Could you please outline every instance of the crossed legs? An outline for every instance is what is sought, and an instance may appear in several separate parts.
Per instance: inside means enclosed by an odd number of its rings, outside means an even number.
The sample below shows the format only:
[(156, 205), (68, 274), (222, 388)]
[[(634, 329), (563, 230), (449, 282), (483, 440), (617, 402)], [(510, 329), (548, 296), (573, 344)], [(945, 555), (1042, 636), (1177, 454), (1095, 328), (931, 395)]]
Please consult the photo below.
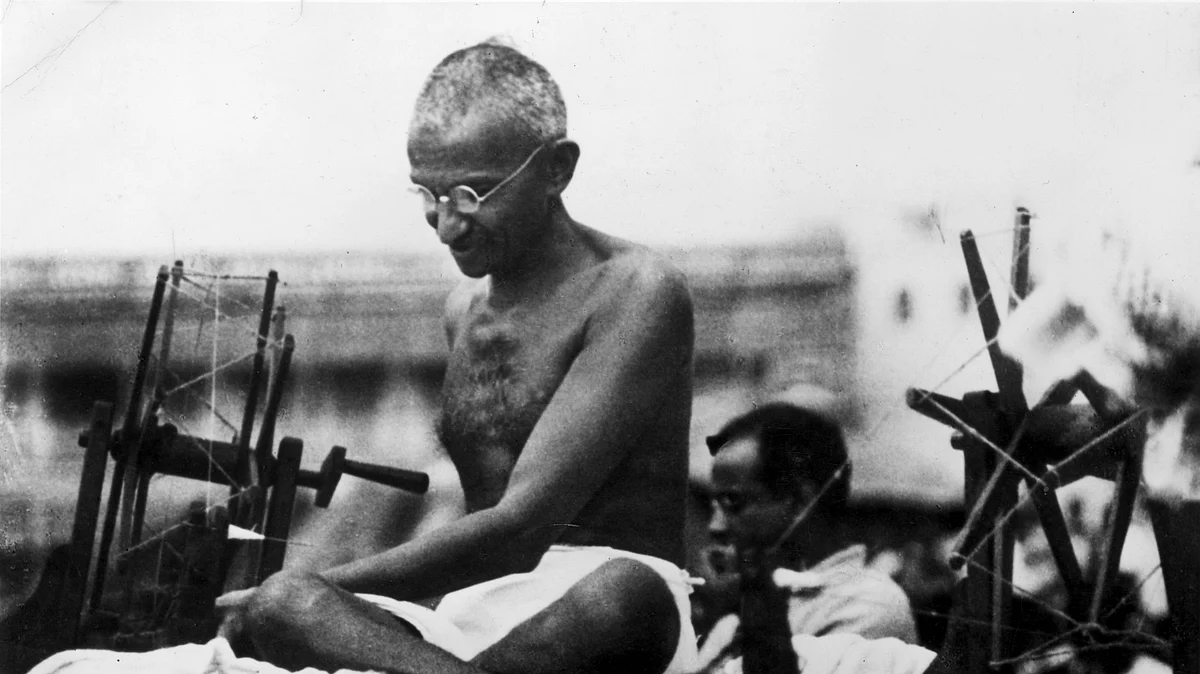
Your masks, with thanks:
[(239, 617), (242, 633), (253, 646), (254, 656), (292, 670), (312, 666), (332, 671), (341, 668), (420, 674), (432, 672), (487, 674), (539, 674), (557, 672), (621, 672), (660, 674), (672, 660), (681, 631), (679, 615), (672, 593), (658, 573), (636, 560), (616, 559), (605, 563), (570, 588), (562, 597), (512, 630), (509, 634), (467, 663), (420, 639), (415, 630), (386, 611), (347, 592), (316, 575), (280, 573), (265, 582)]

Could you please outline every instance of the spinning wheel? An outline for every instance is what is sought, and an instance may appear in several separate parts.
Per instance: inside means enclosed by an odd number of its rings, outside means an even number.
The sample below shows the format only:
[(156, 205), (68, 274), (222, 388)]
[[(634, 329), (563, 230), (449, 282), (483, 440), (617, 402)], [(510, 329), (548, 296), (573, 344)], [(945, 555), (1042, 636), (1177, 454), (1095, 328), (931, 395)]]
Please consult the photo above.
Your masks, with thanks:
[[(911, 409), (957, 430), (950, 444), (964, 453), (967, 520), (955, 544), (951, 565), (967, 569), (945, 647), (929, 671), (1006, 672), (1072, 641), (1079, 651), (1131, 644), (1160, 655), (1180, 674), (1200, 674), (1200, 509), (1193, 502), (1174, 507), (1152, 501), (1147, 502), (1158, 542), (1173, 631), (1170, 643), (1139, 632), (1105, 627), (1105, 618), (1130, 597), (1115, 597), (1113, 587), (1138, 494), (1146, 415), (1086, 374), (1058, 383), (1031, 408), (1024, 397), (1022, 366), (1001, 352), (996, 342), (1000, 320), (973, 233), (964, 232), (960, 241), (999, 392), (973, 392), (958, 400), (932, 391), (909, 389), (906, 401)], [(1031, 500), (1069, 597), (1065, 611), (1054, 610), (1063, 632), (1019, 653), (1012, 643), (1020, 627), (1012, 624), (1013, 512)], [(1076, 557), (1055, 490), (1090, 474), (1115, 482), (1115, 493), (1094, 575), (1088, 578)], [(1029, 290), (1030, 213), (1019, 208), (1014, 229), (1010, 310), (1016, 307)], [(1088, 404), (1070, 404), (1080, 392)]]
[[(0, 671), (22, 672), (54, 652), (81, 646), (135, 651), (209, 639), (216, 634), (215, 598), (225, 591), (256, 585), (283, 566), (297, 487), (316, 489), (318, 507), (327, 507), (343, 473), (421, 494), (429, 487), (427, 474), (347, 460), (345, 448), (334, 447), (319, 473), (300, 469), (304, 442), (285, 436), (273, 452), (276, 427), (295, 342), (284, 330), (285, 312), (274, 307), (278, 276), (273, 270), (265, 278), (186, 273), (180, 262), (158, 273), (121, 428), (114, 428), (112, 403), (96, 402), (90, 427), (79, 437), (85, 452), (71, 540), (52, 551), (34, 596), (0, 625)], [(152, 484), (164, 475), (228, 488), (228, 496), (193, 501), (187, 519), (147, 536), (147, 507)], [(212, 368), (190, 379), (174, 369), (182, 302), (189, 300), (211, 316)], [(250, 360), (239, 424), (229, 422), (218, 410), (216, 384), (218, 373)], [(229, 325), (254, 335), (254, 350), (219, 362), (218, 325)], [(232, 432), (231, 442), (189, 433), (187, 408), (202, 409)], [(265, 281), (260, 307), (227, 296), (222, 306), (221, 281)], [(104, 514), (101, 518), (104, 479), (110, 455), (114, 466)], [(195, 390), (207, 382), (212, 393), (207, 400)], [(245, 326), (242, 313), (257, 319), (257, 329)], [(197, 344), (204, 326), (203, 318), (197, 330)]]

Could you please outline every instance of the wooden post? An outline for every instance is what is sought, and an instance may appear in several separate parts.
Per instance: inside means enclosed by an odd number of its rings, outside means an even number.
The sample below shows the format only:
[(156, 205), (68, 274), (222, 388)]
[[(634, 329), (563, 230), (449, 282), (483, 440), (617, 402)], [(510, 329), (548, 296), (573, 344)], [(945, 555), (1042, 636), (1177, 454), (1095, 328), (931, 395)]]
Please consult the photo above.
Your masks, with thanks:
[(282, 569), (286, 552), (287, 538), (289, 532), (297, 485), (296, 481), (300, 468), (303, 449), (303, 442), (295, 438), (285, 438), (280, 442), (277, 460), (274, 462), (270, 503), (264, 533), (264, 539), (258, 577), (260, 583), (274, 573)]
[(1158, 545), (1172, 624), (1172, 671), (1176, 674), (1200, 674), (1200, 501), (1187, 501), (1173, 505), (1150, 499), (1148, 505)]
[[(267, 277), (256, 336), (256, 345), (243, 413), (242, 424), (238, 435), (239, 453), (234, 479), (236, 483), (231, 492), (235, 494), (246, 487), (257, 484), (262, 485), (265, 481), (259, 473), (259, 462), (255, 457), (251, 444), (251, 435), (263, 378), (267, 346), (278, 278), (277, 271), (270, 270)], [(231, 501), (231, 522), (245, 528), (253, 528), (257, 522), (252, 521), (257, 508), (242, 508), (239, 501)]]

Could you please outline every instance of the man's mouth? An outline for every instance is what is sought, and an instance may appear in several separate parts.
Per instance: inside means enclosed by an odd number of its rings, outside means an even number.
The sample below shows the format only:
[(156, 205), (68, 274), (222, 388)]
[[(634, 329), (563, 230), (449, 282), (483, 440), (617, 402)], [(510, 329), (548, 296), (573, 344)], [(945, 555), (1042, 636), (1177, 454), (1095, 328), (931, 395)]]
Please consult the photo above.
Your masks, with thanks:
[(454, 256), (462, 256), (469, 255), (483, 247), (484, 241), (478, 234), (472, 235), (470, 233), (446, 245)]
[(456, 242), (448, 246), (453, 257), (457, 259), (462, 259), (471, 257), (481, 248), (473, 242)]
[(708, 552), (708, 559), (713, 571), (719, 574), (734, 573), (737, 569), (736, 561), (737, 559), (735, 549), (731, 546), (713, 546)]

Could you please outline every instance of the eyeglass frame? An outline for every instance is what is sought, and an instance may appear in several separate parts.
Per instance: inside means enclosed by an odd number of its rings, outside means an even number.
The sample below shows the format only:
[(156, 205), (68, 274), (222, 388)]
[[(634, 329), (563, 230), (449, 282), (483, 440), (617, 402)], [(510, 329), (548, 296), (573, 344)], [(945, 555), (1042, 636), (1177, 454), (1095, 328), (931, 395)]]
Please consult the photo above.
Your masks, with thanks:
[[(538, 145), (519, 167), (512, 173), (491, 189), (481, 196), (472, 188), (466, 185), (458, 185), (450, 188), (446, 194), (440, 196), (434, 195), (432, 191), (422, 185), (416, 184), (409, 187), (408, 191), (422, 196), (426, 215), (434, 214), (440, 204), (444, 203), (451, 206), (456, 212), (469, 215), (478, 212), (484, 201), (494, 195), (502, 188), (517, 177), (530, 164), (540, 151), (548, 147), (548, 142)], [(457, 190), (465, 190), (475, 203), (469, 210), (460, 208), (457, 204), (457, 200), (452, 200), (450, 195)]]

